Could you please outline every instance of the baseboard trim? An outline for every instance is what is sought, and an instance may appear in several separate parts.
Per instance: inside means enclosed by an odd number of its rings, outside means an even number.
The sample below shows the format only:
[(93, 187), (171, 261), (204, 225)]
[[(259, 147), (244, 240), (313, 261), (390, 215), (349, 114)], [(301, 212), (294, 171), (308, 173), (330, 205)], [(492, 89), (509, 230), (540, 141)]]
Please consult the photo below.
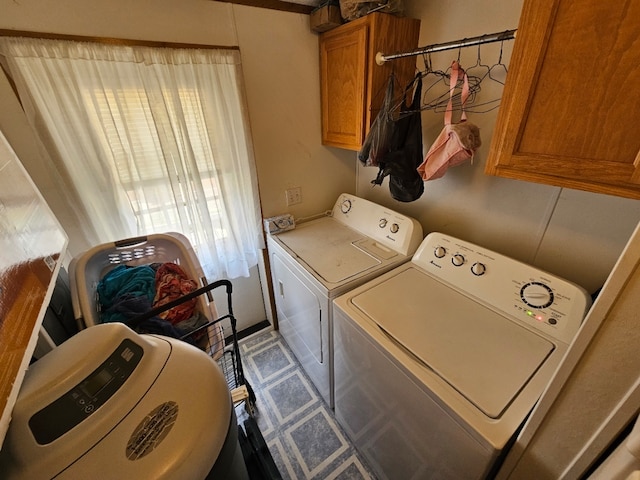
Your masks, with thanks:
[(253, 334), (259, 331), (271, 326), (271, 324), (268, 320), (264, 320), (247, 328), (242, 330), (237, 333), (238, 341)]

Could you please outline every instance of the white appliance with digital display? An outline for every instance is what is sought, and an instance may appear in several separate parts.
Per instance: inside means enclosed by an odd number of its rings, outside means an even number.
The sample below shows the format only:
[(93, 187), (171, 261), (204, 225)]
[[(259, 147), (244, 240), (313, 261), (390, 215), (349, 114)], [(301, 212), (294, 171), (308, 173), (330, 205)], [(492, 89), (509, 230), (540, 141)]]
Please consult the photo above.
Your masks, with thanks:
[(340, 194), (330, 214), (314, 220), (296, 223), (295, 229), (268, 236), (272, 278), (280, 332), (326, 402), (333, 407), (333, 361), (332, 302), (335, 297), (409, 260), (423, 239), (422, 227), (416, 220), (364, 199), (348, 194)]
[(225, 377), (215, 361), (202, 351), (182, 341), (154, 335), (138, 335), (120, 322), (93, 326), (80, 332), (53, 350), (29, 368), (13, 411), (13, 416), (0, 456), (1, 478), (62, 479), (97, 478), (201, 479), (208, 478), (249, 479), (238, 439), (238, 426)]
[(335, 367), (335, 412), (338, 420), (381, 479), (481, 479), (490, 476), (544, 389), (580, 326), (591, 300), (583, 289), (563, 279), (470, 243), (439, 233), (430, 233), (424, 240), (411, 261), (337, 298), (334, 303)]

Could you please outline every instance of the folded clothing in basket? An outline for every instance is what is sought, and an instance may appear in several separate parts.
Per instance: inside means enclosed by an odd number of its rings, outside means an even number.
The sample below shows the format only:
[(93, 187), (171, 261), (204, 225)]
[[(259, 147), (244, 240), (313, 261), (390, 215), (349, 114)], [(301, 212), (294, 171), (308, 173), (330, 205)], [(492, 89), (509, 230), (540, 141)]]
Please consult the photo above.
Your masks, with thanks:
[[(134, 266), (119, 265), (107, 273), (98, 283), (97, 290), (101, 308), (100, 315), (100, 322), (127, 322), (155, 307), (163, 305), (197, 289), (197, 284), (189, 278), (180, 266), (173, 262)], [(207, 322), (207, 318), (195, 310), (196, 299), (191, 299), (151, 319), (143, 321), (136, 329), (139, 333), (155, 333), (180, 338)]]

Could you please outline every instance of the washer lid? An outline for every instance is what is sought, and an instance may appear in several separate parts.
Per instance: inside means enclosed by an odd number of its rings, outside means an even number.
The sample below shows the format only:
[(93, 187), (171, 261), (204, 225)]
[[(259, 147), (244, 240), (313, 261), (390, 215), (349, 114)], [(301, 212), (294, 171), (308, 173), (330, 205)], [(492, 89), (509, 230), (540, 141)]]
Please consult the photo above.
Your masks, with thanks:
[(554, 345), (542, 337), (487, 308), (413, 267), (400, 270), (398, 274), (353, 297), (352, 302), (361, 311), (380, 326), (388, 334), (489, 417), (498, 418), (536, 372), (553, 350)]
[(332, 283), (338, 283), (363, 272), (380, 264), (380, 260), (373, 255), (356, 246), (355, 243), (366, 240), (367, 237), (329, 217), (321, 220), (298, 226), (293, 230), (287, 231), (277, 235), (278, 240), (287, 247), (321, 277), (326, 281)]

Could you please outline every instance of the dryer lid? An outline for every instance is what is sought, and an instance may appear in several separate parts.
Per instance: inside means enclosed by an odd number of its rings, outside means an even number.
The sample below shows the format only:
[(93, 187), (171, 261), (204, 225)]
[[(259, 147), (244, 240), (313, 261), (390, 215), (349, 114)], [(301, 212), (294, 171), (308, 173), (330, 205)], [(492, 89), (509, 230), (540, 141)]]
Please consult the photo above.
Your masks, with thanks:
[(339, 283), (379, 265), (382, 263), (374, 254), (357, 245), (368, 238), (358, 232), (330, 218), (326, 218), (298, 226), (295, 229), (278, 234), (276, 238), (304, 262), (324, 280), (331, 283)]
[(414, 267), (409, 267), (353, 297), (352, 302), (362, 312), (375, 322), (394, 339), (489, 417), (498, 418), (546, 360), (554, 349), (554, 345), (546, 339), (460, 293)]

